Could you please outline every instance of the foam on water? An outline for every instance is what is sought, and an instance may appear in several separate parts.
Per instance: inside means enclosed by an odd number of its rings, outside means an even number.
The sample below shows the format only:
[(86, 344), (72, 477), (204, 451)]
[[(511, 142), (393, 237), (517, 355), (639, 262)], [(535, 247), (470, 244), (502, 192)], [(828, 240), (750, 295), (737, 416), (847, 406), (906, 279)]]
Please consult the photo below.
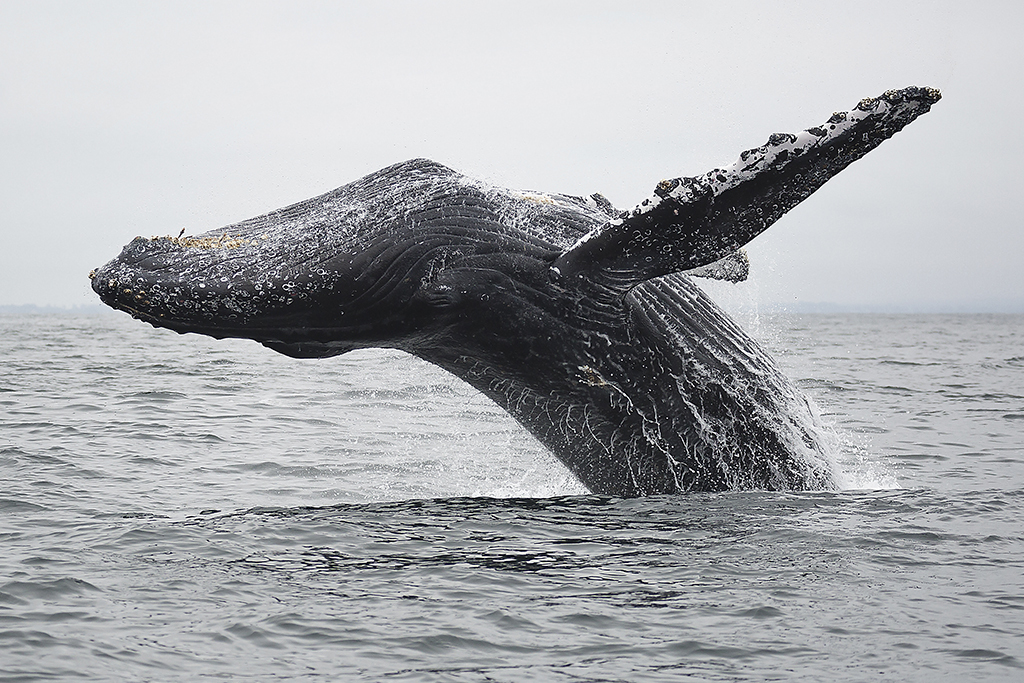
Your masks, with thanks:
[[(825, 446), (825, 451), (832, 464), (838, 490), (890, 490), (900, 488), (896, 471), (890, 463), (880, 460), (872, 447), (868, 433), (856, 434), (838, 423), (828, 405), (822, 406), (819, 402), (826, 399), (819, 395), (817, 399), (808, 397), (811, 410), (822, 422), (818, 432)], [(754, 338), (773, 354), (789, 374), (797, 371), (795, 363), (800, 362), (800, 348), (794, 348), (792, 336), (787, 328), (793, 318), (776, 311), (762, 311), (758, 273), (761, 269), (755, 269), (745, 283), (737, 284), (708, 280), (696, 280), (702, 289), (710, 296)], [(808, 388), (816, 383), (818, 378), (794, 376), (801, 380), (797, 384), (807, 393)], [(766, 268), (771, 268), (770, 254)]]

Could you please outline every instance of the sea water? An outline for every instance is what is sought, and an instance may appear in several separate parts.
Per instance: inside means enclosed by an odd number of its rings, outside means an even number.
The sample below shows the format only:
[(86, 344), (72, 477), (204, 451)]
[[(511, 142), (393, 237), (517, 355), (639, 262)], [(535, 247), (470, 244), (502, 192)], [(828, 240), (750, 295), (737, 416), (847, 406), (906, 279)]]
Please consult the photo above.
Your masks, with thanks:
[(727, 681), (1024, 680), (1024, 315), (785, 315), (761, 322), (755, 332), (818, 407), (837, 435), (844, 490), (815, 492), (734, 492), (623, 500), (589, 494), (499, 408), (442, 371), (396, 351), (366, 351), (318, 361), (288, 359), (250, 342), (178, 336), (113, 314), (0, 316), (0, 680), (177, 681), (218, 680), (559, 681)]

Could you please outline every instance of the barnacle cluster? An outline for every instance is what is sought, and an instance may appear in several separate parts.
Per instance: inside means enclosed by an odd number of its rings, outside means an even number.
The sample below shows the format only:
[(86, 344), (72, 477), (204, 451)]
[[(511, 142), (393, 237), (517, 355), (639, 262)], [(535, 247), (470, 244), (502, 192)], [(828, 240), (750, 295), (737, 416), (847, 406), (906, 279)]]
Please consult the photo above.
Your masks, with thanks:
[(153, 236), (150, 241), (165, 240), (180, 247), (191, 248), (207, 249), (224, 248), (236, 248), (249, 245), (255, 245), (259, 242), (239, 237), (229, 237), (227, 233), (215, 237), (206, 236), (194, 237), (180, 236), (176, 237), (168, 236)]

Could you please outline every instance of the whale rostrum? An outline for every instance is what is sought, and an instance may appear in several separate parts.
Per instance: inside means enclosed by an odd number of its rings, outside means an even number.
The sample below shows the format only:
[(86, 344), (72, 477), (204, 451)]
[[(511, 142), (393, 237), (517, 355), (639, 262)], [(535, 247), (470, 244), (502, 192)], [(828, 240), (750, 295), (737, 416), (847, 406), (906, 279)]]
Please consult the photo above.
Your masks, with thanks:
[(619, 212), (601, 195), (586, 197), (509, 190), (476, 180), (424, 158), (396, 164), (314, 198), (198, 236), (135, 238), (115, 259), (91, 274), (93, 288), (105, 303), (159, 327), (220, 337), (248, 338), (295, 358), (323, 358), (366, 347), (399, 348), (450, 371), (502, 406), (594, 492), (619, 496), (738, 489), (810, 489), (834, 487), (836, 474), (828, 439), (811, 405), (759, 345), (713, 303), (691, 279), (696, 276), (741, 281), (748, 273), (743, 246), (837, 173), (913, 121), (941, 97), (935, 89), (911, 87), (868, 99), (799, 134), (775, 134), (762, 146), (743, 152), (734, 164), (698, 176), (664, 180), (634, 209)]

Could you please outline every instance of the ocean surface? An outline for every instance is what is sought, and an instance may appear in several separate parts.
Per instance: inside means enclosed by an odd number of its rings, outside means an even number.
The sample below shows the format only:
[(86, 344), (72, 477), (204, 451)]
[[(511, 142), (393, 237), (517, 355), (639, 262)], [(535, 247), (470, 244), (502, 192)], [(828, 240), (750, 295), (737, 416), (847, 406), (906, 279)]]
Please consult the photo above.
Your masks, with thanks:
[(1024, 680), (1024, 315), (762, 315), (743, 320), (819, 407), (836, 432), (844, 490), (813, 492), (739, 492), (624, 500), (591, 495), (502, 411), (452, 377), (414, 358), (385, 350), (316, 361), (287, 359), (253, 343), (174, 335), (113, 313), (105, 315), (0, 315), (0, 681), (370, 680), (375, 681), (897, 681)]

